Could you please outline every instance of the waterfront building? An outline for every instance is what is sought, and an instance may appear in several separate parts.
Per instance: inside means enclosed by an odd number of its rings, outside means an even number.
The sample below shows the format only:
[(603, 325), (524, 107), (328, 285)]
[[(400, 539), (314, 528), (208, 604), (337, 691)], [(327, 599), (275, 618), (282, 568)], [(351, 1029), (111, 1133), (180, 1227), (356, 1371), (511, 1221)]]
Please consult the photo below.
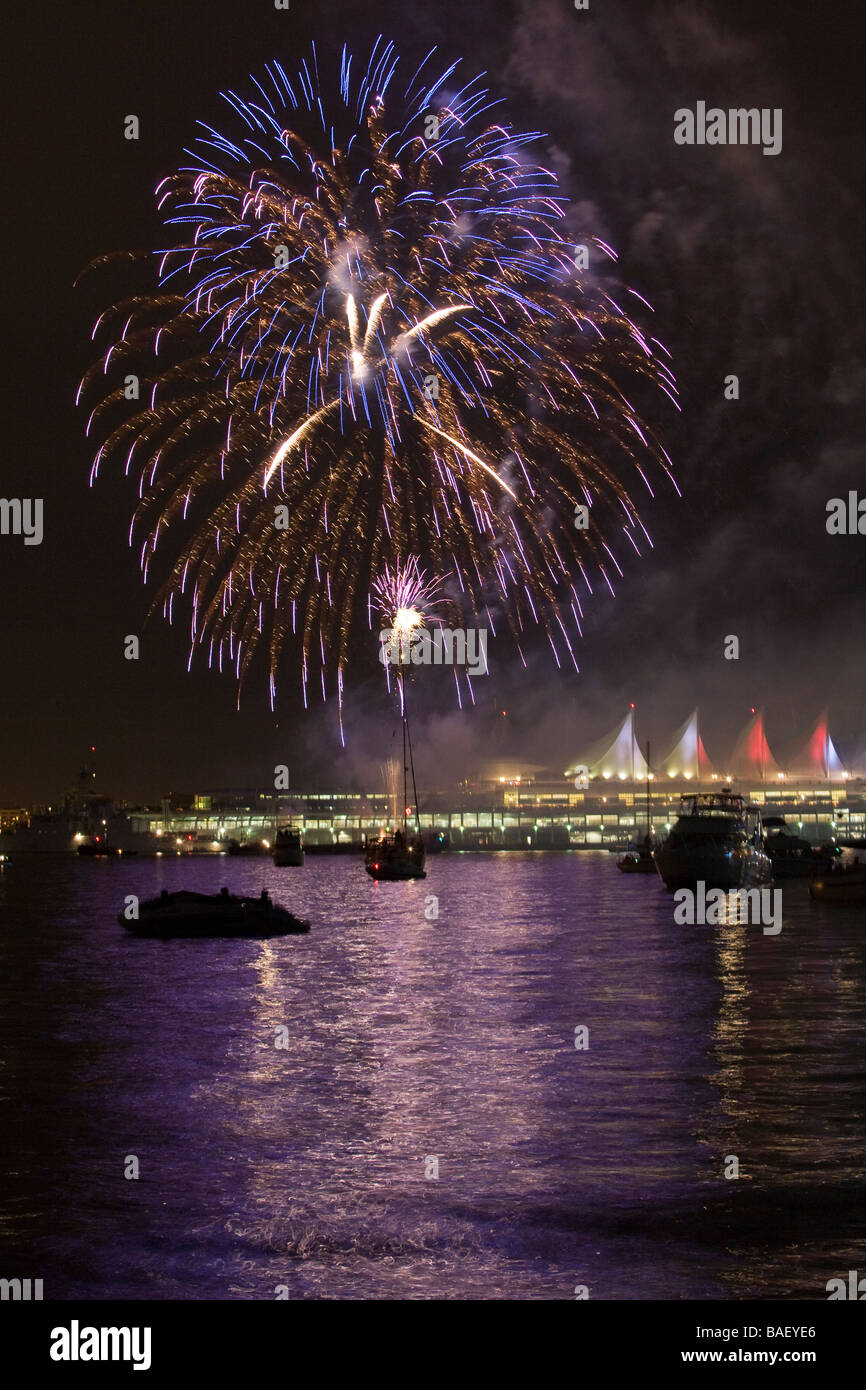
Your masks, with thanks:
[[(509, 774), (466, 782), (459, 788), (432, 793), (421, 803), (419, 817), (422, 830), (443, 832), (452, 849), (574, 849), (615, 847), (642, 833), (646, 818), (646, 783), (641, 781), (593, 782), (587, 790), (579, 790), (561, 778), (516, 774), (509, 768)], [(161, 840), (169, 854), (195, 843), (223, 843), (231, 839), (267, 839), (272, 833), (275, 810), (280, 819), (289, 818), (302, 829), (307, 847), (358, 846), (393, 824), (391, 797), (386, 791), (334, 790), (279, 795), (260, 791), (208, 793), (209, 808), (131, 813), (132, 826)], [(827, 786), (779, 779), (773, 783), (733, 784), (751, 801), (761, 806), (766, 815), (783, 815), (800, 834), (813, 841), (866, 837), (866, 781)], [(677, 817), (680, 795), (693, 793), (699, 784), (689, 778), (651, 778), (649, 795), (653, 830), (663, 836)], [(717, 773), (705, 786), (721, 786)]]
[[(663, 837), (678, 816), (680, 795), (729, 784), (769, 815), (783, 816), (797, 832), (813, 843), (866, 839), (866, 781), (858, 769), (846, 770), (830, 736), (826, 712), (818, 719), (805, 745), (783, 771), (768, 745), (761, 711), (755, 711), (739, 738), (727, 767), (717, 771), (705, 752), (697, 709), (689, 715), (658, 762), (649, 767), (635, 737), (634, 712), (631, 707), (614, 731), (591, 746), (563, 772), (513, 760), (484, 766), (475, 777), (425, 793), (418, 811), (421, 831), (442, 835), (453, 850), (616, 848), (645, 833), (648, 799), (652, 832)], [(11, 807), (0, 827), (0, 852), (73, 850), (97, 835), (127, 853), (220, 853), (232, 841), (272, 841), (277, 823), (290, 819), (302, 832), (308, 850), (361, 848), (368, 838), (393, 828), (402, 813), (385, 773), (379, 789), (339, 788), (275, 793), (273, 789), (192, 789), (164, 797), (159, 807), (120, 807), (92, 789), (93, 771), (88, 766), (60, 809), (36, 812)]]

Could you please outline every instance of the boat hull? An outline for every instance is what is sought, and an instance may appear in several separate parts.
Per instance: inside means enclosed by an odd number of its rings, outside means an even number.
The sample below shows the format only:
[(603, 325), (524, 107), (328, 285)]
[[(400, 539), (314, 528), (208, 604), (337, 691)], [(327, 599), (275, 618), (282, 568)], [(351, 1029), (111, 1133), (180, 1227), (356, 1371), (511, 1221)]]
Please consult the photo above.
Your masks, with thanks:
[(377, 881), (394, 881), (426, 878), (426, 871), (424, 866), (408, 860), (386, 863), (365, 863), (366, 872)]
[(302, 867), (304, 863), (304, 850), (299, 847), (277, 847), (273, 853), (273, 862), (276, 867)]
[(118, 922), (134, 936), (164, 939), (237, 937), (257, 939), (287, 935), (303, 935), (309, 932), (309, 922), (301, 919), (270, 901), (259, 898), (246, 899), (225, 895), (210, 896), (181, 892), (140, 904), (138, 918), (129, 921), (123, 913), (118, 915)]
[(751, 846), (736, 849), (710, 848), (697, 849), (663, 846), (655, 853), (658, 870), (669, 890), (688, 888), (694, 890), (700, 881), (708, 888), (731, 889), (757, 887), (773, 883), (772, 863), (769, 857)]
[(810, 878), (828, 873), (831, 859), (810, 858), (806, 856), (771, 856), (774, 878), (779, 879), (802, 878)]
[(378, 881), (396, 881), (414, 879), (422, 879), (426, 877), (425, 864), (426, 854), (422, 839), (417, 838), (407, 844), (405, 838), (401, 841), (389, 837), (368, 846), (365, 855), (365, 869), (368, 875)]
[(624, 873), (657, 875), (657, 868), (653, 855), (646, 856), (636, 853), (626, 853), (617, 863), (617, 868)]

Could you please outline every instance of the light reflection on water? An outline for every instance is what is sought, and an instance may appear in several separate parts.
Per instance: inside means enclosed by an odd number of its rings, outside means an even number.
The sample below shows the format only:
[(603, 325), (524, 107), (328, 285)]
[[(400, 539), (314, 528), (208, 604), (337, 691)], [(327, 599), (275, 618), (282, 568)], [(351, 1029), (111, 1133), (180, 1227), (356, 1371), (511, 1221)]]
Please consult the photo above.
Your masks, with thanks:
[[(0, 877), (3, 1045), (0, 1098), (8, 1103), (5, 1240), (25, 1274), (46, 1278), (46, 1297), (272, 1297), (280, 1284), (295, 1297), (570, 1298), (580, 1282), (597, 1298), (824, 1297), (828, 1278), (865, 1267), (864, 1084), (866, 945), (864, 910), (813, 905), (803, 881), (783, 886), (784, 930), (770, 937), (757, 926), (677, 927), (671, 898), (654, 877), (618, 875), (613, 855), (591, 854), (436, 855), (423, 883), (373, 884), (357, 859), (308, 858), (304, 869), (275, 869), (266, 859), (79, 861), (51, 856), (7, 865)], [(124, 895), (186, 886), (214, 892), (222, 884), (257, 894), (263, 888), (313, 923), (310, 936), (262, 942), (154, 942), (131, 939), (114, 921)], [(127, 1154), (139, 1156), (140, 1181), (122, 1178)], [(438, 1157), (439, 1181), (425, 1181), (425, 1159)], [(574, 1049), (577, 1025), (589, 1028), (589, 1049)], [(729, 1155), (739, 1160), (739, 1180), (724, 1180)], [(439, 898), (439, 918), (424, 917), (430, 894)]]

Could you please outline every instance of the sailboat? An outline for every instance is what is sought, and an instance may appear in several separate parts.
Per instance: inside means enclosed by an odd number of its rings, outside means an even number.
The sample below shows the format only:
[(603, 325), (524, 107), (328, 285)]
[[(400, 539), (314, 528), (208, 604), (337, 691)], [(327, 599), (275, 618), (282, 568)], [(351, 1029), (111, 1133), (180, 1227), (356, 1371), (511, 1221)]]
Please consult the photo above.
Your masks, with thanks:
[[(365, 870), (373, 879), (386, 881), (425, 878), (426, 851), (420, 831), (416, 785), (406, 702), (405, 683), (401, 681), (403, 752), (403, 804), (402, 827), (367, 845), (365, 853)], [(410, 832), (407, 816), (408, 775), (411, 764), (414, 805), (415, 830)]]
[(646, 755), (646, 813), (647, 833), (639, 844), (628, 849), (617, 862), (618, 869), (625, 873), (657, 873), (655, 854), (652, 838), (650, 796), (650, 763), (650, 744), (647, 740)]

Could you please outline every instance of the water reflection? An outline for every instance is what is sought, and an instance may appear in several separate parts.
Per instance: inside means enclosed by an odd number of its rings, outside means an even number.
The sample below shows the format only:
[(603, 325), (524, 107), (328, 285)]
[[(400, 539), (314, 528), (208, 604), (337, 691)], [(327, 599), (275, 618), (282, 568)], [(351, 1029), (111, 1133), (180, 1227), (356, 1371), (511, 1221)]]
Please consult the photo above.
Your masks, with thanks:
[[(51, 1265), (61, 1296), (271, 1297), (281, 1283), (296, 1297), (564, 1297), (583, 1281), (595, 1297), (823, 1296), (827, 1278), (856, 1264), (864, 1232), (864, 940), (860, 918), (812, 904), (802, 883), (785, 889), (783, 930), (774, 937), (755, 925), (677, 926), (671, 897), (656, 880), (617, 875), (612, 855), (600, 855), (437, 855), (425, 883), (374, 884), (354, 860), (309, 859), (305, 869), (279, 871), (264, 861), (9, 865), (2, 878), (2, 1005), (12, 1027), (0, 1086), (29, 1118), (8, 1140), (12, 1237)], [(311, 936), (266, 942), (166, 943), (130, 940), (113, 921), (123, 895), (189, 886), (211, 891), (224, 882), (237, 892), (262, 889), (312, 920)], [(141, 1156), (142, 1183), (124, 1183), (117, 1174), (130, 1151)], [(424, 916), (429, 893), (439, 896), (439, 918)], [(586, 1028), (588, 1047), (575, 1049), (575, 1027)], [(735, 1155), (740, 1176), (724, 1177)]]

